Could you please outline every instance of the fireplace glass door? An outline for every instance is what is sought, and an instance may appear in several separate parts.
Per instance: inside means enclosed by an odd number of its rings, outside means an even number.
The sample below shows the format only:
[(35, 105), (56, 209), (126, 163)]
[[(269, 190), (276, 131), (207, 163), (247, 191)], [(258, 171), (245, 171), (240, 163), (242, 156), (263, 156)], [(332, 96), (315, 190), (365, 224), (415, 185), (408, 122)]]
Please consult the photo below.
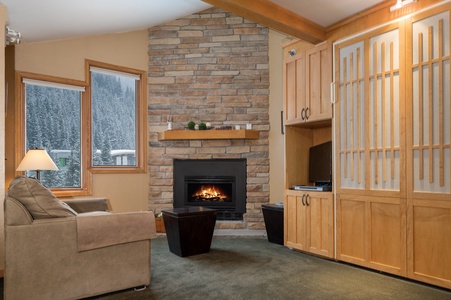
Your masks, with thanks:
[(196, 178), (186, 177), (185, 179), (187, 202), (191, 205), (203, 205), (207, 204), (210, 206), (226, 206), (233, 202), (234, 196), (233, 194), (235, 189), (235, 177)]

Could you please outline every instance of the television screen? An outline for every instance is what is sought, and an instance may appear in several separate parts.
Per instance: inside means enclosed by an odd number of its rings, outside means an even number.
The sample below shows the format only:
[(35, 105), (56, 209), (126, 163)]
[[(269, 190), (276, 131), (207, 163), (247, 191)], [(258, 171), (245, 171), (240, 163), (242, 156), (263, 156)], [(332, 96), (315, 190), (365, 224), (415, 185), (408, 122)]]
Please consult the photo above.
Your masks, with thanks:
[(315, 185), (331, 185), (332, 179), (332, 142), (328, 140), (328, 142), (310, 147), (309, 154), (309, 181)]

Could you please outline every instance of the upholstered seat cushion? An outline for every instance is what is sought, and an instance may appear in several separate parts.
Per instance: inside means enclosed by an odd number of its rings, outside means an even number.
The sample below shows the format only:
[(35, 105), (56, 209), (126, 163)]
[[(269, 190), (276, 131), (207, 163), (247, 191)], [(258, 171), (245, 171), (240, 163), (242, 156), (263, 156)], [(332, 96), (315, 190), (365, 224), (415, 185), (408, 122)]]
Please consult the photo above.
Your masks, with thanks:
[(12, 181), (7, 192), (7, 196), (15, 199), (21, 203), (30, 213), (34, 219), (39, 219), (61, 217), (70, 217), (75, 216), (78, 214), (65, 203), (57, 199), (51, 191), (45, 187), (36, 179), (23, 176), (19, 176)]

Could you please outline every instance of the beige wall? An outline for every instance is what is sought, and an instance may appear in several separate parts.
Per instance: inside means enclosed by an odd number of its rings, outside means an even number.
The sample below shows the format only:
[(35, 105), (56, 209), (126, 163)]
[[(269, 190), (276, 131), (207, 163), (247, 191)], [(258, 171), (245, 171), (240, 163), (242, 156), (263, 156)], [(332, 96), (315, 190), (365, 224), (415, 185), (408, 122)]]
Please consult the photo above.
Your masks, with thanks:
[[(148, 45), (147, 30), (132, 32), (75, 39), (17, 45), (15, 52), (15, 70), (31, 72), (80, 80), (84, 80), (84, 60), (89, 59), (143, 70), (147, 70), (148, 60)], [(280, 131), (280, 111), (282, 111), (282, 60), (283, 56), (281, 44), (288, 37), (271, 29), (269, 34), (270, 84), (270, 122), (271, 126), (270, 135), (270, 203), (283, 202), (283, 181), (284, 175), (283, 144), (283, 136)], [(112, 175), (94, 174), (93, 179), (93, 196), (104, 196), (109, 198), (115, 212), (138, 210), (147, 210), (148, 180), (148, 174), (118, 175)], [(14, 178), (14, 171), (10, 168), (7, 172), (7, 182)], [(8, 133), (8, 145), (14, 145), (13, 134)], [(13, 160), (12, 156), (9, 161)]]
[[(148, 45), (147, 29), (133, 32), (98, 36), (83, 38), (38, 43), (22, 44), (16, 46), (15, 55), (15, 70), (24, 71), (79, 80), (85, 80), (84, 61), (88, 59), (147, 71), (148, 57), (147, 49)], [(115, 174), (111, 175), (101, 174), (93, 174), (93, 196), (109, 198), (114, 212), (147, 210), (148, 184), (148, 174)], [(7, 181), (14, 177), (14, 171), (10, 167), (7, 171)], [(8, 145), (14, 145), (13, 136), (8, 132)]]
[(282, 81), (283, 77), (283, 53), (282, 44), (287, 40), (287, 36), (276, 31), (270, 30), (269, 35), (269, 53), (270, 75), (269, 115), (270, 121), (269, 144), (270, 170), (270, 203), (283, 202), (284, 188), (284, 137), (281, 132), (281, 112), (283, 109), (283, 85)]

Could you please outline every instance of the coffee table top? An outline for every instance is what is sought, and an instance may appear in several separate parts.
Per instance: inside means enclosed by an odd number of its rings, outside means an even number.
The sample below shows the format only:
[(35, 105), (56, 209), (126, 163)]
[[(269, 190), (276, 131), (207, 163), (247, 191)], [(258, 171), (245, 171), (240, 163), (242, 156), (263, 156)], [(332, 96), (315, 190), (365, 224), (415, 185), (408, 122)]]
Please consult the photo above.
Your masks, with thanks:
[(217, 214), (217, 210), (199, 206), (192, 206), (188, 207), (167, 209), (162, 210), (163, 215), (169, 215), (178, 217), (187, 216), (201, 215), (208, 214)]

